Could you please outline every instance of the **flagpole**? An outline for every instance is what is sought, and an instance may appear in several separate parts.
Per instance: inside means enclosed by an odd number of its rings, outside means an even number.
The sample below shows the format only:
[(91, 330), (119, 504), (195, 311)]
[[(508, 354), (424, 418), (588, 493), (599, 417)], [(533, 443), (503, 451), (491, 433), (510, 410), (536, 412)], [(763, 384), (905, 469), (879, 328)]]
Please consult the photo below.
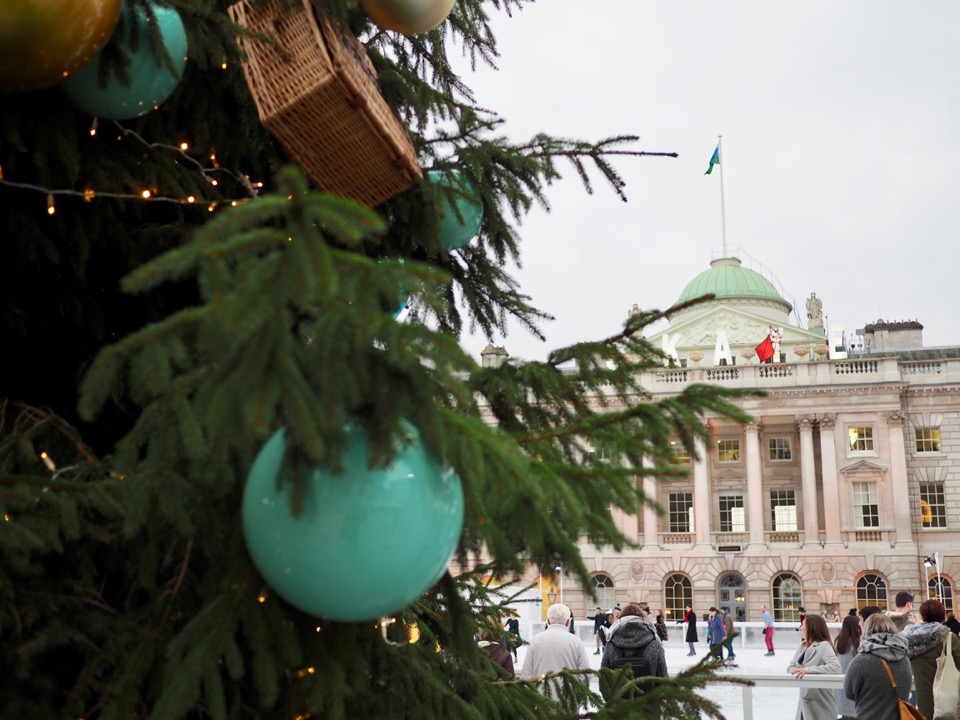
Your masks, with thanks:
[(722, 236), (722, 257), (727, 258), (727, 242), (725, 226), (725, 212), (724, 191), (723, 178), (725, 161), (723, 161), (722, 142), (722, 135), (718, 135), (718, 151), (720, 170), (721, 204)]

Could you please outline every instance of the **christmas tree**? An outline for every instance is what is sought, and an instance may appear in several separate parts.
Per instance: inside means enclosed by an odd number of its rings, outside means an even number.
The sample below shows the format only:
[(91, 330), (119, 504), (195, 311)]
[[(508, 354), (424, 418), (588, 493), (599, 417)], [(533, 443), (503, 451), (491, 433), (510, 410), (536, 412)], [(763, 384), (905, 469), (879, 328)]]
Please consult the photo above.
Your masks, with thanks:
[[(335, 0), (273, 3), (271, 33), (251, 29), (218, 0), (63, 2), (57, 13), (36, 0), (13, 0), (0, 11), (0, 202), (3, 371), (0, 375), (0, 622), (3, 716), (28, 718), (451, 718), (720, 716), (697, 692), (713, 675), (701, 666), (638, 696), (625, 676), (604, 672), (601, 694), (563, 672), (559, 700), (543, 696), (532, 682), (500, 682), (474, 640), (479, 628), (495, 623), (512, 598), (491, 591), (483, 578), (512, 579), (531, 566), (562, 566), (585, 583), (589, 576), (577, 550), (580, 537), (621, 550), (632, 545), (612, 520), (611, 508), (637, 512), (645, 501), (640, 479), (676, 474), (669, 440), (676, 435), (691, 453), (707, 414), (744, 419), (732, 394), (699, 385), (660, 403), (648, 403), (637, 372), (663, 360), (639, 335), (657, 313), (633, 315), (619, 334), (554, 350), (546, 361), (482, 367), (457, 342), (467, 328), (499, 339), (510, 317), (536, 335), (547, 313), (533, 306), (505, 268), (521, 259), (520, 219), (567, 172), (589, 192), (598, 180), (626, 199), (614, 160), (645, 155), (631, 135), (584, 141), (540, 135), (519, 143), (498, 134), (502, 118), (479, 106), (450, 62), (452, 52), (491, 65), (498, 56), (488, 14), (520, 12), (522, 0), (459, 0), (437, 28), (389, 29), (403, 2)], [(393, 162), (403, 188), (373, 184), (374, 201), (336, 189), (370, 175), (362, 157), (305, 168), (304, 153), (342, 150), (333, 126), (266, 128), (243, 68), (258, 41), (280, 55), (294, 51), (271, 39), (295, 12), (314, 13), (346, 44), (357, 37), (371, 62), (355, 56), (378, 94), (350, 96), (350, 112), (382, 101), (408, 138), (414, 164)], [(375, 549), (394, 542), (369, 525), (380, 499), (367, 481), (415, 452), (462, 493), (450, 568), (424, 587), (379, 588)], [(307, 600), (297, 602), (252, 547), (244, 490), (271, 437), (282, 443), (263, 491), (279, 493), (272, 507), (294, 525), (311, 511), (311, 484), (323, 474), (349, 523), (345, 551), (304, 541), (289, 551), (333, 565), (330, 575), (307, 579)], [(416, 516), (423, 500), (416, 489), (394, 514)], [(312, 607), (314, 593), (332, 589), (338, 593)], [(46, 14), (40, 39), (35, 36), (37, 8)], [(394, 608), (388, 595), (414, 594)], [(594, 460), (597, 446), (616, 462)], [(181, 64), (176, 41), (189, 47)]]

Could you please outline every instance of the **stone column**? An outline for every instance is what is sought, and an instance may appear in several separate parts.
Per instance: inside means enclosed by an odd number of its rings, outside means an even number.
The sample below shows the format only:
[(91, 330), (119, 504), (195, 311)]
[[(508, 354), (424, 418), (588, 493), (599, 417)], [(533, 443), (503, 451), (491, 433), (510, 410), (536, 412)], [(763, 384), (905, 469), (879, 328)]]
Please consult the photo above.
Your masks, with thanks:
[(893, 504), (894, 525), (896, 532), (896, 542), (898, 546), (912, 542), (911, 521), (911, 501), (909, 493), (903, 426), (904, 420), (903, 414), (898, 410), (885, 413), (888, 427), (890, 450), (890, 476)]
[(820, 429), (820, 438), (822, 473), (822, 481), (825, 511), (824, 518), (826, 544), (841, 544), (840, 518), (839, 511), (840, 503), (836, 451), (836, 413), (831, 413), (817, 415)]
[[(659, 546), (658, 515), (654, 509), (648, 504), (643, 507), (643, 543), (645, 547), (655, 547)], [(656, 479), (650, 475), (643, 478), (643, 489), (646, 496), (652, 500), (657, 500), (657, 486)], [(644, 457), (644, 467), (649, 468), (653, 464), (648, 458)]]
[(813, 440), (813, 429), (814, 417), (810, 415), (797, 416), (797, 422), (800, 438), (800, 463), (803, 500), (803, 516), (804, 546), (808, 543), (819, 543), (818, 496), (817, 498), (815, 458)]
[(764, 534), (763, 511), (762, 468), (759, 437), (761, 428), (760, 422), (750, 422), (745, 425), (746, 437), (745, 459), (746, 463), (747, 487), (747, 504), (749, 535), (749, 545), (761, 545), (765, 543)]
[(709, 476), (709, 453), (716, 449), (712, 447), (705, 446), (702, 440), (697, 439), (697, 456), (700, 458), (694, 461), (694, 505), (696, 545), (711, 545), (710, 530), (710, 518), (711, 498)]

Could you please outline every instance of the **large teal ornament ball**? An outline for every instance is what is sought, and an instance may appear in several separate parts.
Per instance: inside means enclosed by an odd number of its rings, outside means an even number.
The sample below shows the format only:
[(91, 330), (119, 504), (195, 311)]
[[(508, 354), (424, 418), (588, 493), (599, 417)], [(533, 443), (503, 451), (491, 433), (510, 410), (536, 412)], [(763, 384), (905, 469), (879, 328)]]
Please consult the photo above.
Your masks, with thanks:
[(423, 445), (419, 433), (410, 425), (410, 439), (387, 469), (370, 469), (366, 433), (352, 421), (346, 427), (350, 440), (342, 458), (344, 472), (339, 476), (317, 467), (304, 478), (303, 512), (296, 518), (292, 515), (289, 481), (278, 492), (277, 481), (286, 447), (283, 429), (272, 436), (253, 462), (243, 495), (242, 520), (247, 549), (260, 573), (275, 592), (293, 605), (310, 614), (342, 622), (367, 621), (398, 612), (432, 586), (444, 572), (458, 543), (463, 522), (464, 502), (460, 478), (451, 470), (445, 469)]
[(98, 75), (103, 56), (102, 52), (91, 62), (66, 80), (62, 86), (73, 102), (84, 112), (99, 118), (118, 120), (130, 119), (146, 114), (165, 101), (175, 90), (183, 73), (187, 51), (187, 40), (184, 25), (177, 11), (171, 8), (152, 6), (164, 48), (173, 64), (174, 72), (150, 51), (149, 44), (149, 27), (146, 13), (141, 8), (134, 11), (125, 3), (121, 12), (121, 22), (117, 32), (123, 32), (118, 41), (130, 60), (129, 68), (130, 84), (126, 86), (114, 72), (109, 73), (105, 87), (99, 84)]
[(479, 233), (483, 217), (483, 206), (472, 184), (456, 170), (431, 171), (426, 174), (428, 182), (444, 187), (455, 188), (465, 195), (456, 195), (454, 201), (447, 200), (442, 202), (439, 221), (440, 225), (440, 239), (447, 252), (466, 245)]

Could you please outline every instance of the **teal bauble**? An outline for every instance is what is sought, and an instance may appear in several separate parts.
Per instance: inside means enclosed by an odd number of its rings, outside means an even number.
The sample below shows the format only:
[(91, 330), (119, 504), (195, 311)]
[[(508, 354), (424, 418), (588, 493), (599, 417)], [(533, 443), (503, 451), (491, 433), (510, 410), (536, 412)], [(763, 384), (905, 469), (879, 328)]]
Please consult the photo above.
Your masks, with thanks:
[(146, 14), (142, 10), (132, 11), (126, 3), (121, 12), (121, 20), (116, 33), (123, 33), (111, 41), (119, 42), (123, 50), (129, 57), (130, 85), (125, 85), (115, 73), (109, 73), (105, 87), (98, 82), (98, 74), (102, 58), (102, 53), (91, 62), (66, 80), (62, 86), (75, 105), (84, 112), (96, 117), (115, 120), (131, 119), (152, 111), (172, 94), (182, 77), (187, 53), (187, 40), (184, 25), (176, 9), (152, 6), (164, 47), (174, 65), (175, 73), (153, 55), (149, 48), (149, 28)]
[(289, 481), (278, 492), (277, 481), (286, 447), (283, 429), (273, 435), (255, 459), (249, 474), (242, 501), (243, 530), (248, 550), (261, 575), (279, 596), (307, 613), (341, 622), (369, 621), (399, 611), (431, 587), (443, 574), (457, 545), (463, 523), (464, 499), (460, 480), (452, 470), (445, 469), (423, 445), (418, 431), (409, 425), (410, 438), (388, 468), (370, 469), (367, 436), (360, 426), (352, 422), (346, 425), (349, 441), (342, 457), (343, 471), (339, 476), (320, 468), (312, 469), (304, 480), (303, 511), (298, 517), (292, 516)]
[(448, 199), (442, 202), (439, 220), (441, 243), (448, 252), (468, 244), (479, 232), (483, 217), (483, 205), (472, 184), (456, 170), (431, 171), (426, 174), (428, 182), (445, 187), (455, 188), (463, 194), (455, 197), (452, 201)]

